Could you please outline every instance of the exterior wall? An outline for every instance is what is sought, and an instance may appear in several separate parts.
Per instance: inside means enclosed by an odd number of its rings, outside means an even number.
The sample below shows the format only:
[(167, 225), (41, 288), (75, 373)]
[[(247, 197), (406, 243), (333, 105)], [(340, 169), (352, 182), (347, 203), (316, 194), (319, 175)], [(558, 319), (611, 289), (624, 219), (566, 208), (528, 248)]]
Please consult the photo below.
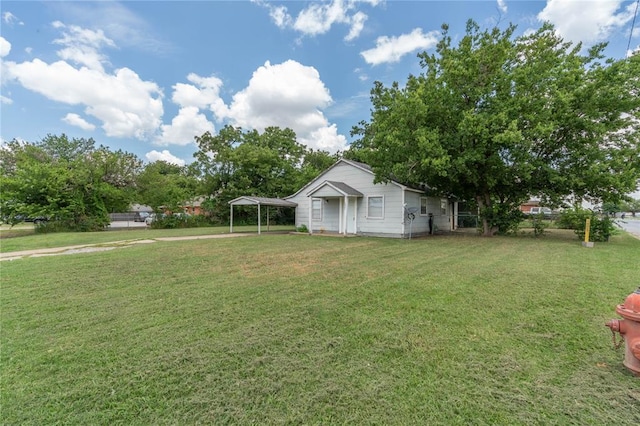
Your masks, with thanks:
[[(426, 197), (424, 194), (408, 191), (405, 194), (405, 202), (407, 205), (407, 209), (416, 208), (415, 218), (411, 226), (411, 234), (416, 235), (429, 234), (428, 214), (433, 213), (433, 225), (434, 231), (449, 231), (452, 229), (451, 222), (451, 205), (447, 199), (446, 204), (446, 210), (442, 212), (441, 203), (443, 199), (434, 197)], [(422, 198), (426, 198), (427, 202), (426, 209), (426, 213), (421, 210), (422, 203)], [(406, 224), (405, 235), (409, 236), (409, 221), (407, 217)]]
[[(343, 182), (365, 195), (357, 199), (357, 218), (355, 216), (356, 232), (361, 235), (382, 236), (400, 238), (409, 237), (409, 223), (404, 205), (419, 208), (411, 228), (412, 235), (428, 234), (429, 230), (428, 215), (420, 216), (420, 193), (412, 191), (405, 191), (399, 186), (391, 183), (387, 184), (373, 184), (374, 176), (369, 172), (358, 168), (347, 163), (338, 163), (294, 196), (286, 198), (298, 204), (296, 211), (296, 227), (303, 225), (309, 227), (309, 199), (306, 195), (325, 180)], [(340, 228), (340, 206), (344, 207), (344, 197), (336, 198), (334, 190), (313, 194), (325, 196), (322, 203), (322, 220), (311, 222), (311, 232), (338, 232)], [(434, 223), (438, 230), (451, 230), (449, 219), (450, 209), (448, 202), (445, 214), (440, 214), (440, 198), (429, 198), (429, 208), (434, 214)], [(384, 210), (382, 219), (367, 217), (368, 196), (382, 196)], [(354, 221), (354, 209), (350, 206), (347, 217), (347, 222)], [(350, 233), (352, 229), (351, 222), (347, 224)]]

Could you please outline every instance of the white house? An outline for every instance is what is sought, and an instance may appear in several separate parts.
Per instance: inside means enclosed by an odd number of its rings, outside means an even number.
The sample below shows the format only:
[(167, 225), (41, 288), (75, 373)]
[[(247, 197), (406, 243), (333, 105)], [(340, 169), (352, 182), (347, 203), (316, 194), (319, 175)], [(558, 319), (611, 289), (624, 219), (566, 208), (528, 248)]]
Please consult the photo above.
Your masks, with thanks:
[(351, 160), (341, 159), (294, 194), (284, 199), (297, 205), (295, 214), (296, 228), (305, 225), (311, 233), (335, 233), (403, 238), (430, 233), (430, 218), (432, 231), (449, 231), (456, 228), (457, 202), (449, 199), (426, 196), (424, 190), (412, 188), (395, 181), (386, 184), (374, 183), (374, 173), (368, 165)]

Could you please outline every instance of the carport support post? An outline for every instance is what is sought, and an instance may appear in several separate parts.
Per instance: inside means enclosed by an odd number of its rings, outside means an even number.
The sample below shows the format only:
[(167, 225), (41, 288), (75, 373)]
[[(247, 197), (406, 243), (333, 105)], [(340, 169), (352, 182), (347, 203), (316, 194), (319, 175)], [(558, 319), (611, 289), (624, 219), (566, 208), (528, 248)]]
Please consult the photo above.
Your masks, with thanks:
[(262, 234), (261, 233), (261, 214), (260, 203), (258, 203), (258, 235)]
[(230, 204), (230, 233), (233, 233), (233, 204)]

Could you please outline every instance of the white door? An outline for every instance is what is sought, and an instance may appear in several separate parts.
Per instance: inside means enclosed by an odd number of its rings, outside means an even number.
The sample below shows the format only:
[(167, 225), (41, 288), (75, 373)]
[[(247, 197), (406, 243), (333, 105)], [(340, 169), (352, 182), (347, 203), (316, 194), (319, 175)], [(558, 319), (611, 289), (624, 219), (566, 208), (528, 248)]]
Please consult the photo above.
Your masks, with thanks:
[(356, 234), (356, 216), (357, 210), (356, 208), (357, 198), (352, 197), (348, 199), (347, 208), (347, 234)]

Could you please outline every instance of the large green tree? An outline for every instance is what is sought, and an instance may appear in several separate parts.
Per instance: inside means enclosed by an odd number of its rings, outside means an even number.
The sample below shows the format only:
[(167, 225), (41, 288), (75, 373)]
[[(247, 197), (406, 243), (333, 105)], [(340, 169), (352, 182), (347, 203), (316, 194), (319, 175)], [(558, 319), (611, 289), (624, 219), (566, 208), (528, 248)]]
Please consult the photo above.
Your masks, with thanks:
[(208, 132), (196, 138), (199, 148), (195, 155), (206, 193), (213, 196), (210, 208), (215, 217), (223, 221), (228, 217), (228, 201), (240, 196), (249, 195), (268, 197), (280, 197), (290, 195), (334, 162), (336, 158), (323, 151), (311, 151), (297, 141), (295, 132), (289, 128), (269, 127), (261, 133), (256, 130), (245, 131), (239, 127), (225, 126), (215, 136)]
[(194, 198), (198, 193), (199, 181), (190, 171), (191, 169), (187, 166), (181, 166), (162, 161), (156, 161), (146, 165), (143, 170), (139, 173), (137, 180), (138, 201), (151, 207), (154, 211), (159, 212), (165, 210), (173, 212), (181, 212), (186, 202)]
[(640, 121), (640, 54), (621, 60), (603, 60), (604, 45), (597, 45), (583, 55), (582, 46), (564, 42), (549, 23), (534, 33), (518, 37), (514, 35), (516, 28), (481, 30), (475, 22), (469, 20), (465, 36), (454, 47), (445, 24), (435, 54), (418, 54), (423, 71), (419, 76), (410, 75), (404, 88), (396, 82), (388, 87), (377, 81), (371, 91), (372, 111), (370, 121), (363, 121), (353, 128), (352, 134), (357, 137), (352, 155), (370, 164), (380, 182), (395, 178), (413, 184), (425, 184), (436, 193), (451, 194), (476, 203), (482, 216), (484, 236), (506, 229), (519, 220), (518, 206), (532, 196), (538, 196), (550, 204), (557, 204), (569, 196), (600, 201), (616, 201), (634, 189), (640, 173), (639, 125)]
[(25, 217), (49, 217), (59, 223), (61, 229), (84, 230), (101, 229), (109, 223), (108, 212), (126, 210), (134, 195), (133, 187), (136, 175), (142, 163), (135, 155), (121, 151), (113, 152), (103, 146), (96, 147), (94, 139), (70, 138), (63, 134), (59, 136), (49, 135), (37, 143), (22, 143), (15, 140), (6, 144), (0, 152), (0, 182), (2, 186), (0, 203), (3, 219), (13, 224)]

